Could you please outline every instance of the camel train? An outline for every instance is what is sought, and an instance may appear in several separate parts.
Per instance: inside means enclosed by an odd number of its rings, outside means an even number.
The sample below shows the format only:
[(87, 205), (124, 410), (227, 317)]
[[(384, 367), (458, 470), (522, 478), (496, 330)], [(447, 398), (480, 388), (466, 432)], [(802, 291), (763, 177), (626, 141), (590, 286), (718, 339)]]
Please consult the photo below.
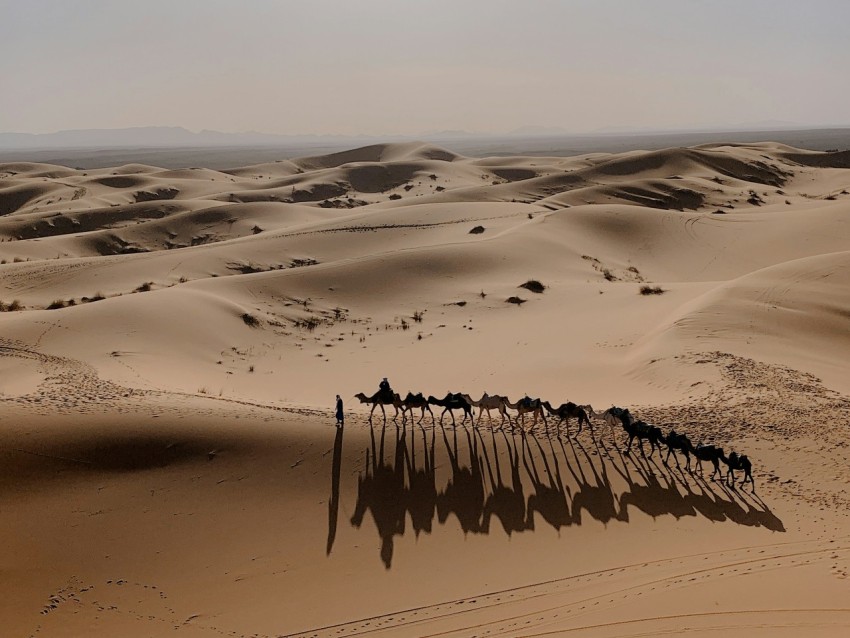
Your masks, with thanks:
[[(673, 429), (665, 436), (660, 428), (633, 417), (628, 409), (614, 406), (598, 413), (589, 404), (584, 406), (569, 402), (553, 407), (550, 402), (526, 395), (513, 403), (506, 396), (485, 394), (477, 401), (467, 394), (447, 392), (444, 398), (409, 393), (402, 399), (399, 394), (391, 391), (385, 379), (380, 390), (371, 396), (360, 393), (354, 396), (363, 404), (371, 405), (369, 416), (370, 423), (376, 408), (380, 408), (386, 422), (385, 406), (392, 406), (395, 411), (393, 421), (402, 414), (402, 421), (414, 418), (413, 410), (420, 410), (419, 425), (427, 412), (431, 415), (432, 425), (437, 421), (431, 406), (442, 408), (438, 419), (441, 425), (447, 412), (451, 418), (453, 425), (457, 425), (454, 411), (462, 411), (461, 425), (468, 421), (477, 427), (486, 411), (491, 426), (493, 422), (491, 411), (496, 410), (501, 418), (500, 427), (504, 427), (506, 421), (513, 432), (515, 424), (524, 433), (533, 429), (541, 419), (548, 433), (550, 424), (546, 416), (557, 417), (556, 430), (559, 435), (563, 423), (569, 436), (569, 420), (574, 417), (578, 425), (577, 436), (586, 424), (593, 435), (592, 418), (603, 422), (610, 428), (622, 427), (627, 436), (626, 454), (630, 453), (635, 438), (642, 455), (646, 457), (644, 441), (649, 443), (650, 459), (656, 450), (662, 455), (662, 444), (667, 447), (667, 455), (661, 460), (666, 466), (672, 454), (677, 467), (681, 468), (677, 452), (685, 457), (685, 469), (691, 472), (691, 457), (696, 458), (696, 467), (702, 475), (702, 461), (711, 463), (713, 470), (710, 478), (723, 477), (720, 467), (721, 460), (727, 467), (726, 482), (734, 487), (736, 471), (743, 471), (742, 487), (749, 481), (754, 492), (755, 486), (751, 463), (747, 456), (732, 452), (726, 457), (723, 448), (712, 445), (693, 445), (688, 436)], [(526, 414), (534, 417), (529, 429), (525, 427)], [(474, 421), (474, 408), (478, 409), (478, 419)], [(513, 421), (509, 409), (514, 411)]]

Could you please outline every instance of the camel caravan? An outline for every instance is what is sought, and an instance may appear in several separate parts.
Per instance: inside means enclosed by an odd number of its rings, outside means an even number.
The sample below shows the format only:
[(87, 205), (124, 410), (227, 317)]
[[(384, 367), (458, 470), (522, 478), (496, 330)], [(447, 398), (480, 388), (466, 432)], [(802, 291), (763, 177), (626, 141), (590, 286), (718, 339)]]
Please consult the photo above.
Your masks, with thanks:
[[(702, 475), (702, 461), (710, 462), (714, 467), (710, 479), (721, 476), (720, 461), (727, 465), (726, 481), (731, 485), (735, 484), (735, 471), (743, 471), (744, 475), (740, 485), (750, 482), (754, 492), (755, 486), (751, 463), (747, 456), (732, 452), (726, 457), (723, 448), (713, 445), (693, 444), (688, 436), (673, 429), (665, 436), (660, 428), (633, 417), (628, 409), (613, 406), (602, 412), (596, 412), (591, 405), (579, 405), (569, 401), (554, 408), (550, 402), (526, 396), (513, 403), (506, 396), (485, 394), (477, 401), (467, 394), (447, 392), (443, 399), (408, 392), (404, 398), (392, 390), (385, 377), (374, 395), (368, 396), (361, 392), (354, 396), (363, 404), (370, 405), (369, 422), (379, 406), (386, 422), (385, 406), (392, 406), (395, 411), (393, 421), (401, 414), (403, 423), (408, 417), (413, 421), (415, 409), (421, 412), (417, 424), (421, 424), (427, 411), (431, 416), (432, 426), (437, 421), (431, 406), (442, 408), (439, 418), (441, 426), (447, 412), (455, 426), (457, 422), (453, 413), (460, 410), (463, 414), (460, 424), (468, 421), (477, 428), (485, 411), (492, 426), (493, 420), (491, 412), (496, 410), (501, 420), (499, 426), (504, 428), (506, 421), (512, 433), (517, 426), (524, 433), (532, 431), (541, 419), (549, 433), (549, 417), (557, 418), (556, 430), (559, 435), (563, 424), (569, 436), (569, 420), (574, 418), (578, 424), (577, 436), (586, 424), (593, 435), (592, 418), (603, 422), (610, 428), (622, 427), (628, 438), (625, 454), (630, 452), (635, 438), (642, 455), (646, 457), (643, 442), (648, 441), (650, 448), (650, 459), (656, 450), (662, 455), (662, 443), (668, 451), (662, 462), (667, 465), (672, 454), (677, 467), (681, 469), (677, 452), (685, 457), (685, 470), (691, 471), (691, 457), (696, 458), (696, 467)], [(530, 427), (526, 428), (526, 414), (534, 417)], [(479, 410), (477, 422), (474, 418), (475, 408)]]

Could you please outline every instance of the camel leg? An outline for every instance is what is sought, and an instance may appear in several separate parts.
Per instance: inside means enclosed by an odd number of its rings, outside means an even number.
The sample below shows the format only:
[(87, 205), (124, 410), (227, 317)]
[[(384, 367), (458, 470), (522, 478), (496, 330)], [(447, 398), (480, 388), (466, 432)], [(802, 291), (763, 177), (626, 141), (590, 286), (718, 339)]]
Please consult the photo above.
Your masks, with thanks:
[(669, 459), (670, 455), (672, 452), (672, 448), (669, 448), (668, 446), (668, 452), (665, 458), (664, 458), (662, 462), (666, 465), (668, 464)]
[(370, 411), (369, 420), (371, 423), (373, 415), (375, 409), (378, 405), (377, 403), (373, 403)]

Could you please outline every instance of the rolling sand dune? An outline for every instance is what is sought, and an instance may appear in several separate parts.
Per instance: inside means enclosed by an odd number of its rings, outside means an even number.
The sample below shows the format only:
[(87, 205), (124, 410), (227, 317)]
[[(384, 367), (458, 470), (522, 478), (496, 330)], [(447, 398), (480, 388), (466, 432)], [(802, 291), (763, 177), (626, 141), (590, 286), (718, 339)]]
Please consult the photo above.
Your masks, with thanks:
[[(850, 169), (847, 152), (809, 152), (770, 142), (568, 157), (467, 158), (430, 144), (382, 144), (338, 153), (222, 170), (170, 170), (139, 164), (88, 170), (21, 162), (0, 165), (0, 573), (2, 634), (13, 636), (399, 636), (696, 635), (843, 636), (850, 630), (847, 424), (850, 420), (850, 223)], [(750, 456), (757, 490), (731, 488), (670, 461), (624, 452), (624, 431), (595, 419), (593, 432), (526, 424), (528, 435), (482, 416), (479, 429), (465, 424), (367, 421), (354, 392), (372, 393), (385, 375), (399, 392), (531, 395), (559, 403), (627, 406), (641, 419)], [(346, 399), (347, 426), (335, 430), (330, 408), (337, 393)], [(546, 286), (541, 294), (519, 286), (533, 278)]]

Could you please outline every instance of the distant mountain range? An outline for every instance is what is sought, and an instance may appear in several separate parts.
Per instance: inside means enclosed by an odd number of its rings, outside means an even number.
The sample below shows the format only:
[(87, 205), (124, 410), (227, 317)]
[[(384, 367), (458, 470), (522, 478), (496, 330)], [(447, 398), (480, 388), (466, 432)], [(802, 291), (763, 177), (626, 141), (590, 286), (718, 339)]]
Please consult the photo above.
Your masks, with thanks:
[(0, 148), (12, 150), (75, 148), (131, 148), (257, 146), (298, 144), (302, 145), (336, 143), (344, 140), (363, 141), (373, 139), (365, 136), (303, 135), (280, 135), (255, 132), (227, 133), (209, 130), (203, 130), (196, 133), (182, 127), (138, 127), (117, 129), (89, 129), (67, 130), (43, 134), (21, 133), (0, 133)]
[(442, 142), (508, 139), (605, 137), (611, 135), (629, 135), (633, 136), (690, 133), (807, 130), (819, 130), (829, 128), (845, 130), (846, 126), (808, 126), (789, 122), (765, 121), (728, 127), (679, 130), (642, 129), (613, 127), (586, 133), (575, 133), (558, 126), (523, 126), (501, 134), (454, 130), (432, 131), (410, 136), (290, 135), (253, 132), (228, 133), (210, 130), (194, 132), (182, 127), (143, 127), (112, 129), (79, 129), (40, 134), (26, 133), (0, 133), (0, 151), (25, 151), (67, 149), (119, 149), (262, 147), (298, 147), (359, 146), (380, 142), (393, 142), (419, 140)]

